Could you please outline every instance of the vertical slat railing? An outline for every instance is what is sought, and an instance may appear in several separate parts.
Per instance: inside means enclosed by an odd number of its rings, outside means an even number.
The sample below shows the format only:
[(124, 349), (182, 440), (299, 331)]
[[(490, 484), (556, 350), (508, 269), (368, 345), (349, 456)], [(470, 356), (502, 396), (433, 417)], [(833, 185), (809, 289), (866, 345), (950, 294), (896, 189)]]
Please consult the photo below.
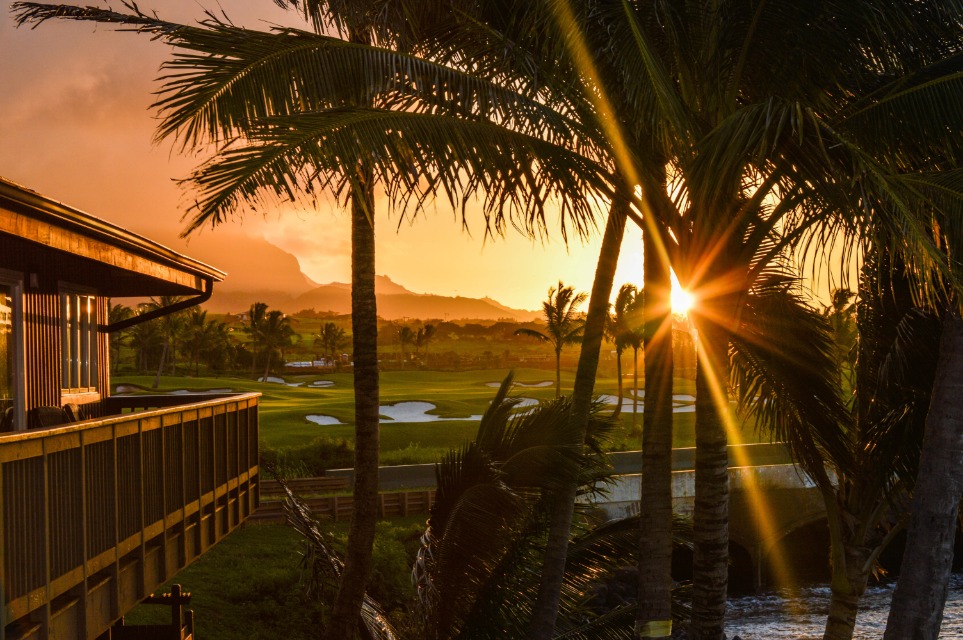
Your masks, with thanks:
[[(104, 602), (131, 602), (130, 592), (119, 598), (121, 566), (146, 562), (145, 544), (161, 545), (164, 559), (159, 571), (137, 570), (136, 575), (156, 575), (156, 581), (137, 587), (135, 600), (150, 592), (162, 578), (169, 577), (250, 514), (251, 492), (257, 483), (256, 394), (247, 395), (96, 420), (51, 430), (18, 433), (0, 437), (0, 571), (2, 600), (0, 614), (0, 640), (16, 640), (25, 620), (41, 624), (43, 637), (60, 637), (57, 624), (71, 624), (82, 633), (100, 635), (123, 611)], [(227, 507), (229, 496), (236, 496), (237, 508), (225, 510), (223, 526), (210, 525), (207, 542), (196, 545), (204, 505)], [(88, 608), (85, 613), (71, 614), (72, 601)], [(89, 595), (100, 599), (94, 604), (86, 601)]]

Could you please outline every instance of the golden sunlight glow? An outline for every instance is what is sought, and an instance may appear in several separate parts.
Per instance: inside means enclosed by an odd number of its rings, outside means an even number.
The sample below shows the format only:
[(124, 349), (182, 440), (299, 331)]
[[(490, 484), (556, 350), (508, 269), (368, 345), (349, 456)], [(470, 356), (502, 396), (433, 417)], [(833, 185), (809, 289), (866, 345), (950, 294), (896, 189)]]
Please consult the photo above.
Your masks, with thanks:
[(672, 288), (670, 298), (671, 307), (673, 313), (681, 315), (687, 314), (689, 310), (693, 307), (696, 301), (695, 296), (690, 292), (684, 289), (679, 282), (674, 272), (671, 275)]
[[(723, 373), (725, 369), (725, 363), (709, 363), (709, 354), (697, 343), (698, 356), (715, 409), (722, 418), (729, 446), (743, 444), (741, 430), (735, 420), (729, 405), (729, 397)], [(779, 538), (773, 515), (774, 507), (752, 473), (739, 474), (743, 491), (757, 519), (757, 524), (765, 540), (772, 542)], [(784, 550), (777, 545), (772, 545), (769, 550), (768, 559), (774, 584), (781, 586), (788, 586), (792, 584), (790, 566)], [(749, 467), (751, 463), (746, 452), (740, 448), (730, 449), (735, 459), (729, 461), (729, 467)]]
[(673, 286), (670, 296), (670, 300), (673, 313), (682, 315), (687, 313), (693, 307), (695, 300), (693, 295), (689, 292), (679, 287)]

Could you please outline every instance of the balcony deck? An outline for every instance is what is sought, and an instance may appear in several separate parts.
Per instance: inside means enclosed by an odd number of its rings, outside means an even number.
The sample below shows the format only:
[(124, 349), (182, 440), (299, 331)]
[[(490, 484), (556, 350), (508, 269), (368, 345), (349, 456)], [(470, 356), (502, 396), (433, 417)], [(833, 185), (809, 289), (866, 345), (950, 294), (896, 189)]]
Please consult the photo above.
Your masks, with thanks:
[(118, 414), (47, 430), (0, 435), (0, 574), (3, 588), (0, 615), (0, 640), (97, 638), (105, 634), (118, 619), (160, 585), (243, 522), (258, 505), (258, 393), (247, 394), (110, 397), (105, 402), (106, 414)]

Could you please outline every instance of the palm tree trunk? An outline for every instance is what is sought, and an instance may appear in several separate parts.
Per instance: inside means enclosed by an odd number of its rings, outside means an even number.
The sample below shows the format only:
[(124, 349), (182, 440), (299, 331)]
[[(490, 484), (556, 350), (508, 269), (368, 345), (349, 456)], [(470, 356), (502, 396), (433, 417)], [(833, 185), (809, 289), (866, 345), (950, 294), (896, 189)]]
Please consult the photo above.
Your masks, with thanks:
[(871, 550), (867, 546), (849, 541), (842, 541), (844, 561), (844, 567), (833, 566), (830, 603), (824, 636), (824, 640), (852, 640), (859, 603), (868, 583), (869, 572), (865, 570)]
[(560, 369), (560, 362), (561, 348), (557, 347), (555, 350), (556, 368), (556, 390), (555, 397), (559, 398), (561, 394)]
[(165, 339), (164, 347), (161, 356), (154, 382), (152, 386), (155, 389), (159, 387), (160, 378), (162, 374), (167, 354), (168, 353), (169, 341)]
[(646, 396), (643, 418), (643, 455), (640, 497), (641, 522), (639, 564), (639, 590), (636, 628), (638, 638), (671, 638), (671, 591), (672, 521), (671, 458), (673, 427), (673, 368), (670, 268), (663, 258), (650, 231), (643, 234), (644, 284), (643, 293), (645, 390)]
[(631, 430), (634, 435), (637, 422), (639, 387), (638, 380), (638, 355), (639, 351), (638, 347), (633, 347), (633, 410)]
[(700, 356), (697, 363), (695, 436), (696, 444), (695, 475), (695, 499), (693, 523), (694, 552), (693, 557), (693, 602), (691, 636), (696, 640), (723, 640), (728, 578), (728, 510), (729, 496), (726, 418), (728, 400), (725, 394), (728, 380), (727, 369), (729, 334), (717, 321), (726, 317), (719, 304), (714, 312), (707, 310), (707, 320), (699, 323)]
[(624, 394), (624, 388), (622, 377), (622, 350), (617, 348), (617, 382), (618, 386), (617, 397), (617, 404), (615, 409), (613, 412), (613, 418), (619, 417), (622, 411), (622, 407)]
[(263, 381), (267, 381), (269, 375), (273, 349), (269, 348), (266, 353), (266, 364), (263, 377)]
[(956, 315), (944, 319), (936, 376), (926, 423), (919, 471), (913, 497), (905, 551), (889, 614), (884, 640), (927, 640), (937, 638), (941, 625), (953, 555), (959, 501), (963, 488), (963, 394), (963, 319)]
[[(572, 395), (572, 413), (570, 419), (580, 426), (581, 440), (572, 444), (578, 447), (583, 445), (588, 422), (610, 297), (624, 231), (627, 204), (618, 200), (612, 203), (603, 237), (583, 334), (580, 353)], [(557, 493), (551, 518), (538, 595), (533, 609), (529, 640), (549, 640), (553, 637), (565, 566), (578, 481), (573, 477), (568, 485)]]
[(371, 168), (359, 169), (358, 184), (353, 187), (351, 197), (352, 235), (352, 317), (354, 360), (355, 429), (355, 451), (353, 501), (354, 506), (348, 537), (343, 574), (325, 637), (350, 639), (355, 637), (360, 621), (360, 612), (365, 592), (365, 583), (370, 568), (378, 509), (379, 404), (379, 382), (377, 340), (377, 314), (375, 290), (375, 239), (373, 177)]

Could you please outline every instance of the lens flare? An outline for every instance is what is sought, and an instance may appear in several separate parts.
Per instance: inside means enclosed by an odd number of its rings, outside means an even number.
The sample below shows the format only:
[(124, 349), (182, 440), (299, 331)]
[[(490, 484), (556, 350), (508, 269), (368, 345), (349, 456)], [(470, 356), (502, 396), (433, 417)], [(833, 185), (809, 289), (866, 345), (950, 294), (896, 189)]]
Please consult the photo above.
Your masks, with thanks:
[(692, 293), (678, 287), (674, 286), (671, 292), (671, 305), (673, 313), (682, 315), (688, 313), (695, 303), (695, 298)]

